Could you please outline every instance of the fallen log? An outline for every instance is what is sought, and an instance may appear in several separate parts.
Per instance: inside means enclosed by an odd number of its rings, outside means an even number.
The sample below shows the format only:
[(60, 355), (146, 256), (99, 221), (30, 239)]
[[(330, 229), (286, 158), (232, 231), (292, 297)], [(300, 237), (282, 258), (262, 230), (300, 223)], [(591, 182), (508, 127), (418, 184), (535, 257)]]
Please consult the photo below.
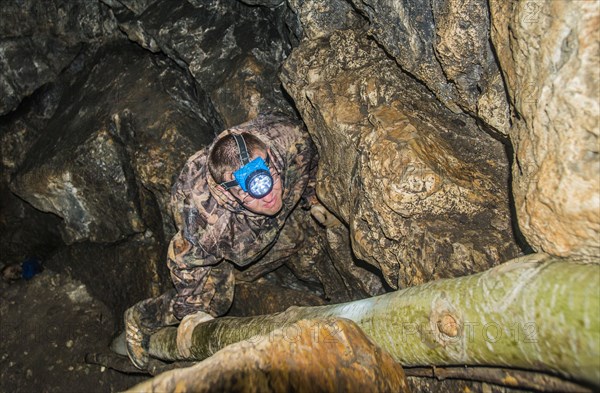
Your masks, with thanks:
[(187, 323), (187, 329), (164, 328), (150, 338), (150, 355), (163, 360), (203, 360), (229, 344), (245, 340), (254, 340), (278, 328), (292, 339), (298, 333), (297, 320), (340, 317), (352, 320), (376, 343), (388, 352), (403, 366), (456, 366), (460, 365), (506, 367), (549, 372), (594, 386), (600, 386), (600, 265), (586, 264), (535, 254), (508, 262), (482, 273), (463, 277), (435, 281), (372, 298), (343, 304), (313, 307), (292, 307), (284, 312), (270, 315), (242, 318), (224, 317), (195, 325)]
[(131, 388), (128, 392), (160, 393), (181, 392), (367, 392), (408, 392), (408, 386), (402, 367), (386, 352), (374, 344), (354, 322), (340, 318), (296, 321), (297, 333), (290, 338), (285, 330), (277, 329), (267, 336), (239, 342), (226, 347), (207, 359), (189, 368), (168, 371)]

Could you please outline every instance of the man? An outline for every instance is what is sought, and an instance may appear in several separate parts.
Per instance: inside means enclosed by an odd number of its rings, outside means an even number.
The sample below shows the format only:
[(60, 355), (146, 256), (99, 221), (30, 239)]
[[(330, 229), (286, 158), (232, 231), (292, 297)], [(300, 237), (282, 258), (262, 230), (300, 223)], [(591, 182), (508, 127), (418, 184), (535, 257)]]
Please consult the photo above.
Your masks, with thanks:
[(301, 201), (308, 207), (316, 202), (313, 185), (315, 166), (315, 150), (309, 136), (300, 125), (283, 116), (268, 114), (222, 132), (210, 146), (194, 154), (186, 163), (173, 188), (172, 201), (173, 213), (178, 231), (171, 241), (168, 250), (168, 265), (175, 288), (159, 297), (145, 300), (128, 309), (125, 314), (127, 349), (130, 358), (137, 367), (144, 369), (148, 362), (147, 347), (150, 335), (161, 327), (178, 323), (184, 317), (191, 314), (203, 316), (208, 319), (225, 314), (231, 305), (234, 293), (234, 266), (243, 267), (259, 260), (258, 266), (272, 265), (264, 271), (273, 270), (273, 266), (298, 251), (303, 235), (281, 232), (285, 225), (293, 228), (295, 220), (289, 216)]

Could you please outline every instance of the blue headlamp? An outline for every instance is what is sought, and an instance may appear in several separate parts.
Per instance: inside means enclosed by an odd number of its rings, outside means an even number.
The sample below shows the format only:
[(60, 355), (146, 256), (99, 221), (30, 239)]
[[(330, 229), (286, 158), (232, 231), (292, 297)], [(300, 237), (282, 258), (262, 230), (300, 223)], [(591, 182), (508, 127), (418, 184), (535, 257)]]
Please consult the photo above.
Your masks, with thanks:
[(237, 170), (233, 174), (235, 180), (228, 182), (220, 183), (227, 190), (238, 185), (245, 192), (256, 199), (260, 199), (266, 196), (273, 188), (273, 180), (267, 162), (260, 156), (249, 162), (249, 156), (245, 141), (241, 135), (233, 134), (239, 149), (242, 166)]

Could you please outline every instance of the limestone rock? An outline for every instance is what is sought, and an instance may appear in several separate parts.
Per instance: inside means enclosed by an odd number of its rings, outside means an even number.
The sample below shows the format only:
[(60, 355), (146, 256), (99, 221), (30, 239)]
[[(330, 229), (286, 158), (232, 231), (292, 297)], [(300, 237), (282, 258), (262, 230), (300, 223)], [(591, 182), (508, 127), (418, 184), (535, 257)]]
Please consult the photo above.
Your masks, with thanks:
[(36, 88), (53, 80), (61, 70), (71, 62), (77, 53), (77, 48), (69, 48), (59, 40), (51, 38), (46, 39), (20, 38), (15, 38), (1, 44), (1, 52), (4, 56), (0, 56), (0, 88), (3, 92), (0, 96), (0, 114), (5, 114), (15, 109), (20, 103), (22, 98), (34, 92)]
[(155, 2), (140, 15), (120, 10), (116, 12), (120, 27), (134, 41), (154, 52), (161, 51), (178, 63), (181, 67), (188, 69), (197, 82), (209, 96), (215, 109), (226, 127), (235, 125), (255, 117), (260, 111), (273, 110), (293, 112), (280, 90), (280, 83), (277, 78), (277, 68), (285, 56), (286, 42), (272, 22), (275, 13), (263, 7), (250, 7), (238, 2), (224, 0), (214, 1), (174, 2), (166, 0), (160, 0)]
[(43, 132), (47, 123), (53, 116), (59, 103), (61, 95), (63, 94), (62, 83), (49, 83), (22, 101), (19, 108), (8, 115), (0, 117), (0, 144), (2, 175), (0, 182), (8, 184), (10, 177), (23, 162), (27, 152)]
[(335, 391), (354, 392), (409, 392), (403, 368), (386, 352), (372, 342), (354, 322), (341, 318), (324, 319), (306, 320), (280, 327), (268, 333), (227, 346), (209, 358), (191, 367), (169, 371), (132, 388), (127, 392), (174, 392), (185, 391), (202, 392), (225, 391), (248, 392), (331, 392)]
[(187, 157), (213, 138), (218, 123), (204, 114), (210, 112), (190, 79), (169, 61), (129, 44), (114, 44), (103, 48), (97, 55), (91, 66), (74, 79), (54, 116), (28, 153), (11, 184), (11, 190), (40, 210), (54, 213), (64, 220), (62, 231), (64, 241), (69, 244), (77, 241), (110, 242), (118, 241), (149, 228), (157, 234), (173, 232), (168, 203), (172, 181)]
[(284, 4), (285, 0), (239, 0), (249, 5), (257, 5), (269, 7), (275, 7), (280, 6), (283, 2)]
[(457, 0), (444, 0), (429, 2), (407, 2), (379, 0), (351, 0), (357, 9), (368, 18), (370, 25), (370, 33), (397, 62), (403, 69), (419, 79), (449, 108), (455, 112), (463, 111), (476, 115), (499, 132), (507, 133), (509, 125), (509, 113), (502, 79), (489, 42), (489, 12), (486, 0), (465, 1)]
[(510, 134), (516, 154), (513, 167), (513, 191), (520, 228), (530, 244), (537, 250), (555, 255), (588, 258), (600, 258), (600, 215), (599, 104), (600, 78), (598, 72), (600, 65), (600, 51), (598, 45), (598, 21), (600, 17), (599, 3), (595, 1), (543, 1), (529, 2), (510, 1), (506, 2), (491, 2), (492, 36), (514, 109), (513, 125)]
[(319, 150), (320, 160), (316, 191), (321, 202), (349, 226), (353, 252), (361, 259), (381, 269), (389, 285), (395, 288), (482, 270), (516, 255), (518, 251), (512, 233), (507, 189), (508, 162), (503, 145), (480, 130), (470, 116), (453, 114), (422, 86), (400, 70), (374, 42), (368, 40), (363, 31), (336, 31), (328, 38), (304, 41), (293, 52), (284, 65), (281, 77), (286, 89), (293, 98)]
[(309, 1), (301, 0), (289, 0), (288, 5), (299, 21), (299, 26), (301, 26), (301, 35), (308, 39), (315, 39), (321, 37), (325, 37), (337, 30), (343, 30), (353, 28), (358, 28), (366, 23), (357, 13), (349, 2), (342, 0), (313, 0)]
[(120, 9), (124, 7), (135, 14), (135, 15), (139, 15), (143, 13), (146, 9), (156, 2), (158, 0), (99, 0), (101, 1), (109, 6), (114, 9)]
[(326, 241), (324, 241), (324, 246), (334, 265), (336, 270), (347, 288), (352, 292), (351, 297), (352, 300), (380, 295), (386, 292), (383, 280), (380, 273), (370, 265), (356, 258), (351, 248), (349, 231), (347, 226), (340, 224), (326, 229)]
[(6, 0), (0, 7), (0, 18), (2, 22), (0, 29), (0, 103), (0, 116), (15, 109), (24, 97), (28, 96), (41, 86), (54, 80), (57, 76), (76, 56), (82, 43), (92, 43), (117, 37), (116, 21), (107, 7), (98, 2), (83, 0), (66, 1), (56, 0), (40, 2), (35, 0), (18, 1), (14, 0)]

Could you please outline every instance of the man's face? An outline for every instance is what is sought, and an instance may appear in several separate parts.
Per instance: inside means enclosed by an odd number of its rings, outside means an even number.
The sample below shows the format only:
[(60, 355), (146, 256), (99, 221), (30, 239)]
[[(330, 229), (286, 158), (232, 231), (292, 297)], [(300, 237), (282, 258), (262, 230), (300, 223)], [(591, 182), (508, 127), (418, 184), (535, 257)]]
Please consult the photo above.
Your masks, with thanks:
[[(283, 191), (280, 177), (278, 172), (271, 166), (270, 170), (273, 178), (273, 189), (264, 197), (260, 199), (255, 199), (245, 192), (239, 187), (230, 188), (229, 192), (242, 203), (243, 207), (255, 213), (270, 216), (276, 215), (281, 209), (283, 205), (282, 197)], [(253, 156), (252, 159), (253, 159), (259, 156), (266, 160), (268, 151), (259, 153), (258, 156)], [(231, 173), (226, 176), (228, 181), (233, 180), (233, 174)]]

